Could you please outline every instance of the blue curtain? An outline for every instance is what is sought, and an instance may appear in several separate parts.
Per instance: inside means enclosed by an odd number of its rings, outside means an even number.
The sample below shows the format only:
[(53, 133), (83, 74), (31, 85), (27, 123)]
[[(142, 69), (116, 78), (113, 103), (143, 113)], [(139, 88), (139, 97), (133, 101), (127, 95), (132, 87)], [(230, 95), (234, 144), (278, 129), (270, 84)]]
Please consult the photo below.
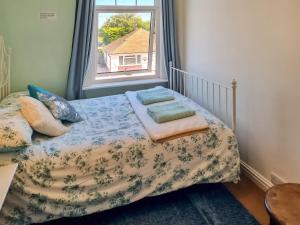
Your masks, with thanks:
[(91, 49), (92, 42), (93, 24), (95, 5), (95, 0), (76, 0), (76, 7), (75, 24), (74, 29), (72, 51), (71, 58), (70, 62), (66, 96), (68, 100), (79, 99), (83, 97), (83, 92), (82, 90), (84, 78), (88, 67)]
[[(175, 1), (173, 0), (162, 0), (162, 18), (163, 30), (164, 52), (165, 60), (167, 71), (168, 77), (170, 78), (169, 63), (172, 62), (172, 63), (175, 68), (181, 68), (178, 43), (177, 39), (176, 22), (175, 16), (176, 12), (175, 11)], [(173, 82), (173, 86), (176, 91), (180, 91), (180, 87), (181, 79), (174, 79)]]

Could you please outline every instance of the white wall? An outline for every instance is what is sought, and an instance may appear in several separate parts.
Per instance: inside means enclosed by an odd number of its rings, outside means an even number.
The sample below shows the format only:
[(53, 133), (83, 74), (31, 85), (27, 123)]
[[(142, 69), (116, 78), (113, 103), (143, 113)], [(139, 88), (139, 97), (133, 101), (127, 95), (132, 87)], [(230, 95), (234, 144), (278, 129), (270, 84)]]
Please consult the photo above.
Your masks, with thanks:
[(289, 182), (300, 182), (300, 0), (176, 0), (179, 25), (179, 40), (182, 60), (185, 68), (189, 71), (198, 73), (221, 82), (230, 82), (233, 77), (238, 80), (238, 137), (242, 159), (269, 179), (272, 170)]
[(108, 67), (110, 70), (110, 72), (118, 72), (119, 60), (119, 56), (117, 55), (111, 55), (110, 58), (111, 59), (110, 63), (111, 67), (108, 66)]

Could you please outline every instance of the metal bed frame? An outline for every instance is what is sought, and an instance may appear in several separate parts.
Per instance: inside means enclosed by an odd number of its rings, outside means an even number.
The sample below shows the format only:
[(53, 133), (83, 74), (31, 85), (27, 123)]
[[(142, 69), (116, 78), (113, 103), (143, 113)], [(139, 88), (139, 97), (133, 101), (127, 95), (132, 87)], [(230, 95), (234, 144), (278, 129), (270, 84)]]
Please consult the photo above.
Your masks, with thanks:
[(208, 80), (196, 74), (193, 74), (174, 67), (173, 66), (172, 61), (169, 64), (170, 83), (169, 88), (179, 92), (185, 96), (192, 99), (206, 109), (223, 121), (227, 125), (235, 132), (237, 128), (236, 100), (237, 94), (237, 82), (234, 78), (231, 83), (231, 86), (227, 86), (213, 81)]
[(0, 101), (8, 95), (10, 94), (10, 84), (11, 86), (10, 78), (10, 74), (11, 54), (11, 49), (6, 47), (2, 36), (0, 36)]
[[(237, 125), (236, 120), (236, 97), (237, 83), (235, 79), (231, 82), (231, 87), (212, 81), (206, 79), (198, 75), (190, 73), (174, 67), (173, 66), (172, 62), (169, 63), (170, 83), (170, 89), (177, 91), (190, 98), (215, 115), (236, 132)], [(8, 95), (10, 94), (11, 83), (10, 80), (11, 49), (6, 47), (2, 36), (0, 36), (0, 101)], [(231, 95), (231, 98), (228, 96)]]

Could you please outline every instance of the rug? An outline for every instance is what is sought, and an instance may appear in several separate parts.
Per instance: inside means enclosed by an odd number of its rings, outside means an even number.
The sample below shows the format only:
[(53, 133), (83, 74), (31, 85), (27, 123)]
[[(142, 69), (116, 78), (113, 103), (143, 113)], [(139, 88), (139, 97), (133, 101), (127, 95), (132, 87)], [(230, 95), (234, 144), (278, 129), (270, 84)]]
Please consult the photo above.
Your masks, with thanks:
[(121, 207), (103, 212), (77, 218), (65, 218), (45, 223), (42, 225), (260, 225), (255, 219), (232, 195), (223, 184), (201, 184), (185, 189), (163, 195), (144, 199), (126, 206)]

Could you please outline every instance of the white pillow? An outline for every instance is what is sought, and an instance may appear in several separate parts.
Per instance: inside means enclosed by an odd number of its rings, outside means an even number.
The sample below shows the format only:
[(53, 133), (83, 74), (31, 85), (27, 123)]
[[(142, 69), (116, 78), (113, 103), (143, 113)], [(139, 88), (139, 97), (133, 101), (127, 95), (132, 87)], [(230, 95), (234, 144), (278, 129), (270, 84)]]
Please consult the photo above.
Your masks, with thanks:
[(45, 105), (38, 100), (31, 97), (25, 96), (21, 96), (23, 97), (20, 97), (21, 108), (21, 112), (28, 122), (33, 129), (38, 132), (49, 136), (59, 136), (69, 131), (69, 128), (63, 125), (60, 120), (55, 119), (51, 113), (46, 107)]
[(32, 144), (31, 137), (33, 132), (30, 126), (26, 120), (21, 114), (19, 111), (14, 110), (14, 108), (6, 108), (4, 109), (0, 109), (0, 153), (3, 152), (7, 152), (20, 150)]

